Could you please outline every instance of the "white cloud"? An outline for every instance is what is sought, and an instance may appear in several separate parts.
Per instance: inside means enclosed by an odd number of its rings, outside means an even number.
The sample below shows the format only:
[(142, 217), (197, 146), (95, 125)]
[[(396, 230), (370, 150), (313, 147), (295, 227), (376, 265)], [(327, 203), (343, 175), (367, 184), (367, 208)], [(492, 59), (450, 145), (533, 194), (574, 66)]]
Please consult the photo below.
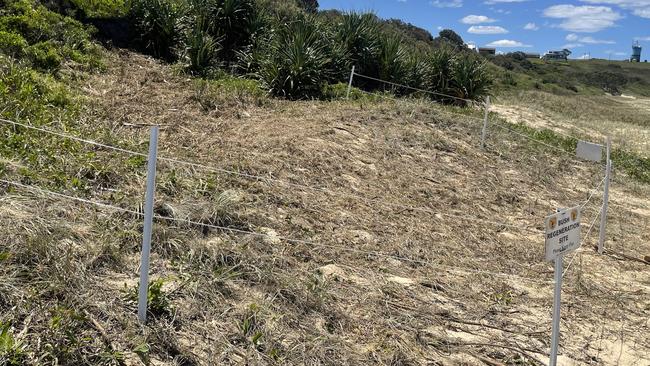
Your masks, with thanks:
[(535, 23), (528, 23), (524, 26), (524, 30), (529, 30), (536, 31), (540, 29)]
[(460, 21), (465, 24), (473, 24), (492, 23), (496, 21), (497, 20), (488, 17), (484, 15), (468, 15), (463, 18)]
[(561, 47), (564, 49), (572, 49), (577, 48), (584, 47), (584, 45), (579, 43), (571, 43), (567, 44), (565, 44), (565, 45)]
[(571, 34), (567, 35), (565, 39), (568, 41), (577, 41), (579, 38), (579, 36), (575, 34)]
[(500, 40), (492, 42), (486, 45), (489, 47), (499, 47), (506, 48), (525, 47), (532, 47), (531, 45), (527, 45), (522, 43), (522, 42), (512, 40), (502, 39), (504, 40)]
[(467, 32), (473, 34), (504, 34), (508, 33), (508, 30), (502, 27), (498, 26), (471, 26), (468, 30)]
[(552, 6), (544, 10), (544, 16), (549, 18), (562, 19), (562, 23), (559, 24), (559, 27), (569, 31), (590, 33), (599, 31), (614, 26), (616, 21), (622, 19), (622, 15), (608, 7), (604, 6), (577, 6), (564, 4)]
[(435, 0), (429, 3), (435, 7), (444, 8), (459, 8), (463, 6), (463, 0), (451, 0), (447, 1)]
[(646, 36), (648, 37), (635, 37), (635, 40), (640, 41), (650, 41), (650, 36)]
[(566, 40), (572, 42), (577, 42), (589, 44), (613, 44), (617, 43), (615, 41), (607, 40), (600, 40), (589, 36), (581, 37), (576, 34), (570, 34), (566, 36)]
[(484, 4), (491, 5), (502, 3), (519, 3), (524, 2), (529, 0), (486, 0), (484, 3)]
[(594, 4), (601, 4), (616, 5), (622, 8), (630, 10), (637, 16), (646, 18), (650, 18), (650, 0), (580, 0), (583, 2)]

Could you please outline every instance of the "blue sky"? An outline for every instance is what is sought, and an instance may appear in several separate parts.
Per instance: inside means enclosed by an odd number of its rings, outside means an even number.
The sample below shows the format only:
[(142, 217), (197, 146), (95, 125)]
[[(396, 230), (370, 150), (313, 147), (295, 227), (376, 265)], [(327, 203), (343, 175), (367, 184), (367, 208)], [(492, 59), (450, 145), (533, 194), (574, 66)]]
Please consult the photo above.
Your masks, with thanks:
[(576, 0), (572, 1), (526, 0), (320, 0), (320, 9), (371, 11), (383, 18), (397, 18), (428, 30), (435, 36), (440, 29), (451, 28), (460, 34), (466, 42), (482, 46), (495, 46), (498, 51), (509, 52), (518, 50), (543, 53), (550, 49), (570, 48), (573, 52), (572, 58), (579, 58), (586, 54), (599, 58), (626, 59), (630, 57), (632, 42), (639, 41), (644, 48), (642, 59), (650, 59), (650, 0)]

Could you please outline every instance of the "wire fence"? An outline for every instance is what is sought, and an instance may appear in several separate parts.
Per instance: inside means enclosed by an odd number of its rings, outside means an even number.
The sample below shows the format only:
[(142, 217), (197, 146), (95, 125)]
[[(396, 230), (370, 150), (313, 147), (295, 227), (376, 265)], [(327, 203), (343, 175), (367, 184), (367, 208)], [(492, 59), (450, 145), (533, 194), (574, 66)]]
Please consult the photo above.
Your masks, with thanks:
[[(488, 117), (487, 120), (481, 117), (471, 115), (471, 114), (455, 112), (440, 108), (436, 112), (455, 118), (462, 118), (472, 120), (481, 123), (486, 123), (487, 127), (495, 127), (545, 147), (556, 150), (565, 151), (567, 148), (537, 139), (514, 129), (498, 119)], [(393, 101), (410, 101), (412, 102), (422, 100), (419, 98), (400, 98), (392, 94), (385, 94), (367, 91), (362, 89), (355, 89), (364, 94)], [(423, 90), (416, 88), (410, 88), (414, 90), (431, 93), (436, 95), (440, 95), (464, 101), (469, 101), (466, 99), (455, 97)], [(425, 103), (437, 105), (443, 107), (449, 107), (440, 101), (427, 99)], [(556, 131), (552, 131), (569, 139), (581, 140), (578, 137)], [(575, 156), (567, 155), (567, 158), (576, 162), (584, 163), (584, 161)], [(475, 102), (471, 105), (489, 108), (487, 103), (476, 104)], [(399, 84), (389, 82), (385, 82), (391, 85), (406, 87)], [(366, 76), (354, 73), (355, 76)], [(380, 79), (371, 78), (373, 80), (380, 81)]]
[[(379, 204), (404, 210), (441, 216), (468, 221), (492, 225), (499, 227), (505, 227), (527, 231), (541, 233), (539, 229), (514, 224), (475, 217), (468, 216), (467, 214), (458, 212), (454, 213), (433, 210), (428, 208), (395, 203), (376, 199), (369, 198), (345, 192), (335, 192), (328, 189), (290, 182), (272, 177), (239, 172), (231, 170), (216, 167), (209, 165), (170, 158), (162, 157), (157, 157), (159, 161), (182, 165), (198, 169), (227, 174), (236, 176), (252, 180), (273, 183), (299, 189), (304, 191), (308, 191), (353, 199), (371, 204)], [(81, 142), (91, 145), (137, 156), (149, 157), (145, 154), (89, 140), (80, 138), (68, 134), (58, 133), (54, 133), (46, 129), (38, 128), (28, 125), (7, 120), (0, 119), (1, 122), (9, 123), (30, 129)]]
[(395, 87), (407, 89), (428, 94), (465, 102), (471, 104), (476, 104), (476, 100), (469, 99), (442, 93), (432, 91), (414, 87), (409, 86), (402, 84), (397, 83), (383, 80), (369, 76), (357, 73), (353, 71), (352, 73), (352, 77), (356, 76), (367, 79), (394, 86)]
[[(438, 269), (442, 269), (451, 273), (468, 274), (479, 274), (518, 280), (530, 283), (548, 284), (552, 282), (510, 274), (494, 272), (469, 268), (447, 266), (424, 260), (377, 251), (364, 250), (343, 246), (281, 236), (271, 235), (263, 233), (217, 225), (209, 224), (203, 222), (158, 215), (154, 215), (154, 219), (179, 223), (196, 227), (200, 227), (238, 234), (249, 235), (268, 239), (285, 241), (286, 242), (306, 245), (310, 247), (315, 247), (326, 248), (384, 258), (388, 258)], [(42, 194), (95, 206), (112, 211), (126, 213), (139, 217), (144, 216), (143, 212), (125, 208), (105, 203), (67, 195), (55, 192), (32, 185), (28, 185), (3, 179), (0, 179), (0, 183), (17, 187), (36, 192)]]
[[(374, 207), (378, 205), (431, 215), (435, 218), (443, 217), (492, 226), (495, 230), (512, 229), (518, 233), (541, 234), (546, 231), (538, 225), (523, 225), (507, 220), (500, 221), (446, 209), (438, 210), (427, 207), (398, 203), (357, 194), (297, 183), (267, 175), (254, 174), (219, 167), (204, 163), (156, 155), (153, 160), (200, 170), (224, 174), (255, 181), (279, 185), (303, 191), (360, 201)], [(497, 272), (468, 267), (450, 266), (426, 260), (374, 250), (366, 250), (354, 247), (286, 236), (280, 236), (190, 220), (153, 214), (153, 219), (177, 224), (216, 230), (237, 235), (243, 235), (282, 241), (288, 243), (303, 245), (309, 248), (324, 248), (342, 252), (356, 253), (372, 258), (387, 258), (419, 265), (460, 275), (482, 275), (543, 285), (548, 285), (555, 282), (509, 273)], [(0, 183), (52, 197), (76, 202), (115, 212), (125, 213), (139, 217), (145, 216), (143, 212), (106, 203), (56, 192), (34, 185), (4, 179), (0, 179)], [(482, 118), (445, 109), (435, 111), (456, 118), (460, 117), (483, 124), (483, 128), (494, 127), (553, 150), (566, 151), (564, 147), (540, 140), (516, 130), (494, 118), (489, 117), (489, 102), (482, 104), (486, 111), (486, 117)], [(45, 128), (0, 118), (3, 123), (78, 142), (92, 146), (125, 154), (151, 159), (151, 155), (140, 152)], [(359, 74), (352, 71), (350, 85), (352, 85), (354, 76), (388, 84), (394, 87), (403, 88), (461, 101), (474, 106), (480, 105), (471, 100), (412, 87)], [(606, 192), (609, 181), (609, 169), (606, 176), (598, 181), (597, 185), (587, 191), (588, 195), (584, 202), (579, 203), (579, 207), (584, 211), (605, 185)], [(587, 228), (583, 241), (588, 240), (598, 221), (601, 217), (601, 232), (607, 214), (605, 200)], [(575, 250), (568, 264), (561, 273), (561, 278), (567, 275), (579, 253)], [(385, 95), (362, 91), (362, 92), (384, 98), (396, 100), (394, 96)], [(586, 164), (582, 159), (572, 155), (571, 159)], [(479, 263), (471, 263), (476, 267), (480, 267)], [(430, 102), (441, 104), (435, 101)]]

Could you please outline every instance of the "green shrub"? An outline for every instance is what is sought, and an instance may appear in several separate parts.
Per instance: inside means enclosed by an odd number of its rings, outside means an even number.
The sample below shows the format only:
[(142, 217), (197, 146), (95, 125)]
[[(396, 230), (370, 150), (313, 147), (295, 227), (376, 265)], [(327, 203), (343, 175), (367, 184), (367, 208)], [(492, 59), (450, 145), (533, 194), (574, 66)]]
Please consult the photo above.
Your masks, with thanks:
[(5, 0), (6, 6), (0, 10), (0, 50), (14, 57), (21, 57), (25, 55), (37, 68), (54, 73), (64, 60), (71, 60), (92, 68), (100, 66), (98, 48), (91, 40), (92, 29), (71, 18), (53, 12), (41, 5), (27, 0)]
[(355, 65), (357, 73), (373, 77), (379, 77), (379, 67), (378, 56), (380, 51), (381, 43), (378, 18), (373, 14), (363, 14), (353, 12), (344, 14), (340, 23), (336, 25), (338, 32), (336, 39), (346, 53), (350, 63)]
[(396, 36), (385, 36), (380, 39), (378, 58), (379, 76), (380, 79), (397, 83), (404, 83), (404, 80), (407, 73), (406, 60), (407, 53), (403, 47), (401, 46), (402, 40)]
[(489, 95), (493, 82), (493, 78), (489, 72), (485, 61), (473, 56), (469, 56), (458, 57), (455, 62), (452, 74), (452, 79), (450, 87), (451, 95), (464, 99), (477, 100), (482, 100), (485, 96)]
[(175, 48), (180, 40), (179, 23), (182, 15), (180, 3), (174, 0), (133, 0), (130, 9), (130, 16), (135, 27), (139, 34), (142, 45), (155, 56), (167, 59), (173, 59), (175, 55)]
[(50, 71), (58, 69), (63, 61), (56, 47), (50, 42), (40, 42), (26, 48), (26, 54), (32, 63), (36, 68)]
[(189, 69), (194, 72), (199, 73), (204, 73), (215, 66), (217, 53), (221, 49), (221, 45), (205, 29), (204, 21), (197, 21), (187, 37), (186, 44), (186, 53), (189, 64)]
[(0, 51), (1, 51), (8, 55), (15, 57), (22, 55), (25, 49), (28, 45), (25, 39), (19, 34), (11, 32), (0, 31)]
[(326, 42), (321, 31), (310, 16), (291, 23), (279, 30), (267, 59), (263, 60), (259, 72), (259, 76), (263, 86), (272, 95), (295, 99), (315, 98), (319, 97), (328, 79), (328, 68), (331, 61), (326, 55)]
[(254, 0), (211, 0), (214, 2), (210, 16), (213, 23), (212, 30), (212, 35), (221, 41), (222, 49), (219, 54), (220, 58), (227, 61), (233, 60), (237, 52), (250, 43), (252, 34), (255, 28), (251, 26), (256, 16), (256, 10)]
[[(427, 89), (427, 66), (425, 58), (418, 54), (412, 54), (408, 56), (408, 59), (405, 64), (406, 72), (405, 79), (408, 85), (420, 89)], [(412, 90), (405, 92), (412, 92)]]
[[(443, 46), (430, 54), (426, 61), (426, 89), (443, 94), (449, 94), (451, 81), (453, 74), (455, 60), (455, 56), (451, 49)], [(444, 100), (445, 98), (441, 96), (432, 95), (432, 98), (438, 100)]]
[(113, 18), (125, 16), (128, 12), (128, 2), (124, 0), (70, 0), (74, 5), (76, 9), (80, 10), (83, 14), (83, 16), (95, 18)]

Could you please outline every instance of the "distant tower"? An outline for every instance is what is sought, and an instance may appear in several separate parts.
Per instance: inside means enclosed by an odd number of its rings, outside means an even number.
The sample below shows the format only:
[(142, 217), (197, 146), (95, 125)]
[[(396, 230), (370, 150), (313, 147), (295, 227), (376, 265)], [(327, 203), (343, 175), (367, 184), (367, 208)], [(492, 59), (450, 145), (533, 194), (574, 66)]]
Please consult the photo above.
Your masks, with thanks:
[(641, 62), (641, 56), (642, 48), (639, 43), (638, 41), (632, 46), (633, 50), (632, 55), (630, 61), (633, 62)]

